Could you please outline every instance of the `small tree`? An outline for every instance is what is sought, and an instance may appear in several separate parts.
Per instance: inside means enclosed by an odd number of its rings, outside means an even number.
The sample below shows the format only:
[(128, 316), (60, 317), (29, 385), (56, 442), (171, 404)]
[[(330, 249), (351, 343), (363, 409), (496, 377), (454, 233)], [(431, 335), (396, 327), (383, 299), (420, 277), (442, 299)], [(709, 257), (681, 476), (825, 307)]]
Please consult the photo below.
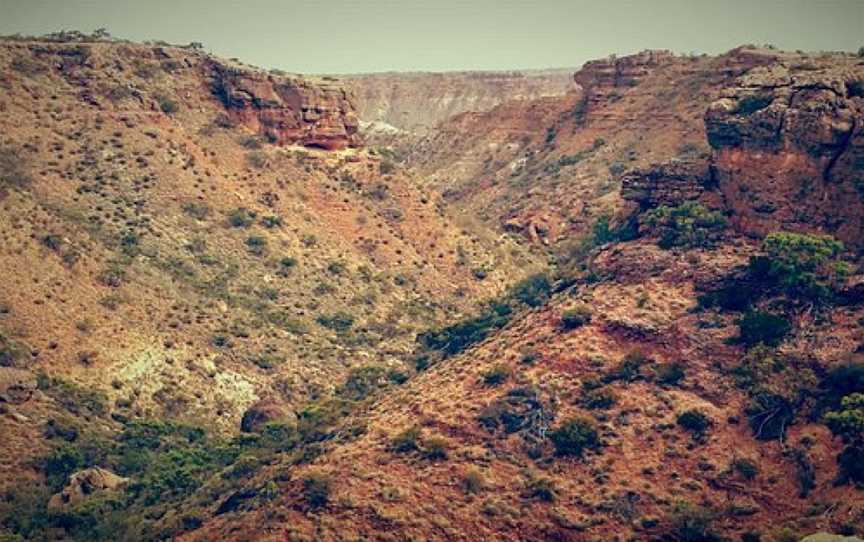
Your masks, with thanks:
[(824, 301), (840, 286), (850, 271), (849, 266), (836, 258), (844, 249), (843, 244), (830, 236), (825, 236), (783, 232), (770, 233), (764, 240), (762, 247), (766, 254), (767, 261), (753, 260), (750, 265), (751, 271), (757, 270), (761, 265), (766, 276), (790, 296), (815, 301)]
[(581, 457), (585, 450), (598, 448), (600, 445), (599, 437), (594, 423), (589, 418), (573, 418), (566, 421), (557, 429), (551, 432), (549, 436), (555, 446), (556, 454), (562, 456), (572, 456)]

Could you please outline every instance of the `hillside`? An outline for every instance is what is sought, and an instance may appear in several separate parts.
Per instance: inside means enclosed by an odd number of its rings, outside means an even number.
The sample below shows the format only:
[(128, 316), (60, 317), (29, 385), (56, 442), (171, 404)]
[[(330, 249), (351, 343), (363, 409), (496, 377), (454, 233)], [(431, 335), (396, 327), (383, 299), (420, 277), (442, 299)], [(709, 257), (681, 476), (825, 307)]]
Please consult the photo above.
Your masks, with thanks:
[(3, 137), (0, 147), (0, 229), (3, 233), (0, 294), (2, 343), (2, 479), (6, 487), (38, 474), (31, 462), (62, 441), (46, 437), (46, 424), (63, 424), (82, 432), (119, 433), (130, 419), (171, 420), (234, 435), (252, 405), (287, 416), (341, 383), (352, 367), (375, 363), (401, 374), (417, 330), (464, 313), (534, 267), (536, 259), (516, 245), (452, 215), (405, 173), (365, 150), (358, 137), (352, 96), (335, 82), (268, 73), (183, 48), (94, 41), (61, 42), (14, 40), (0, 43), (0, 106)]
[[(864, 60), (849, 53), (810, 54), (742, 47), (716, 57), (677, 56), (661, 50), (589, 62), (566, 80), (569, 91), (545, 93), (561, 74), (518, 75), (420, 74), (314, 78), (261, 70), (186, 47), (65, 36), (0, 41), (0, 269), (0, 424), (5, 444), (0, 450), (0, 540), (533, 540), (713, 542), (797, 542), (816, 532), (864, 536), (864, 402), (864, 180)], [(360, 125), (373, 116), (413, 133), (388, 151)], [(424, 107), (422, 88), (441, 99)]]

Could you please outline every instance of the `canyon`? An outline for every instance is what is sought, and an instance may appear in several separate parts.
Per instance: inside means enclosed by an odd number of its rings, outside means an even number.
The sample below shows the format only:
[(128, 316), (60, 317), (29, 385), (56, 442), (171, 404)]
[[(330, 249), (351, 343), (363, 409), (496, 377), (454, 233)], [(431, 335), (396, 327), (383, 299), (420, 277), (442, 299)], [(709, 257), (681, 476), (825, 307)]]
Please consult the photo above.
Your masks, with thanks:
[(864, 393), (864, 58), (850, 53), (804, 53), (745, 45), (716, 56), (651, 51), (590, 61), (579, 69), (514, 72), (392, 73), (305, 77), (218, 58), (193, 47), (78, 36), (3, 39), (0, 43), (0, 268), (0, 429), (1, 540), (560, 540), (743, 541), (857, 540), (864, 517), (860, 396)]

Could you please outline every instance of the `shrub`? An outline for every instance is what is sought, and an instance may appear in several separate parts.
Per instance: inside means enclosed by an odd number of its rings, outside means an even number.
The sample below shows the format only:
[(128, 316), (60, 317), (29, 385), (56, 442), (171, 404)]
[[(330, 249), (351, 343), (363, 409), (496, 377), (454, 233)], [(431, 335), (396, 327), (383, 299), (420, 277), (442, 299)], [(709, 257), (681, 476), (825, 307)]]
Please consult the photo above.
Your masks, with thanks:
[(421, 433), (420, 428), (415, 426), (413, 426), (406, 429), (391, 439), (390, 450), (396, 453), (409, 453), (419, 450), (419, 441)]
[(41, 468), (43, 473), (46, 477), (49, 487), (54, 491), (59, 491), (66, 483), (70, 475), (79, 470), (85, 466), (84, 457), (79, 448), (69, 445), (61, 445), (53, 450), (50, 454), (41, 460)]
[(354, 317), (349, 314), (342, 312), (338, 312), (331, 315), (321, 315), (316, 320), (319, 324), (340, 334), (348, 332), (354, 324)]
[(753, 394), (749, 403), (745, 410), (754, 437), (760, 440), (782, 439), (785, 435), (785, 429), (794, 421), (796, 409), (792, 402), (782, 395), (764, 391), (760, 391)]
[(182, 205), (183, 212), (198, 220), (204, 220), (210, 214), (210, 207), (206, 203), (200, 202), (188, 202)]
[(752, 460), (745, 458), (737, 458), (732, 461), (731, 466), (732, 470), (740, 475), (745, 479), (749, 481), (755, 479), (759, 472), (757, 464)]
[(688, 201), (674, 207), (662, 206), (645, 213), (643, 223), (648, 226), (652, 234), (659, 237), (658, 245), (665, 249), (678, 246), (692, 248), (713, 246), (726, 226), (726, 220), (720, 212), (710, 211), (698, 202)]
[(279, 265), (282, 270), (286, 270), (295, 267), (297, 264), (297, 259), (293, 257), (287, 256), (289, 257), (284, 257), (279, 260)]
[(320, 508), (326, 506), (329, 500), (332, 482), (328, 475), (320, 473), (313, 473), (303, 477), (303, 492), (306, 503), (313, 508)]
[(269, 215), (261, 218), (261, 224), (266, 228), (271, 229), (283, 226), (283, 222), (282, 218), (277, 215)]
[(680, 414), (677, 418), (676, 423), (686, 430), (697, 436), (704, 434), (711, 425), (711, 421), (709, 417), (702, 412), (696, 409), (690, 409)]
[(675, 536), (675, 540), (679, 542), (722, 542), (723, 540), (713, 529), (713, 525), (716, 515), (713, 511), (687, 503), (679, 503), (673, 510), (671, 517), (671, 533)]
[(337, 394), (341, 397), (355, 401), (359, 401), (364, 399), (376, 391), (387, 386), (389, 383), (393, 382), (394, 374), (388, 371), (385, 367), (377, 366), (365, 366), (352, 368), (344, 383), (337, 390)]
[(530, 307), (537, 307), (543, 304), (548, 298), (552, 288), (551, 284), (547, 276), (543, 274), (535, 274), (521, 281), (514, 286), (510, 292), (510, 296)]
[(617, 399), (615, 393), (611, 390), (607, 388), (588, 389), (583, 387), (583, 392), (581, 402), (584, 407), (588, 409), (600, 409), (604, 410), (609, 408), (614, 405)]
[(743, 344), (748, 348), (760, 344), (764, 344), (770, 346), (777, 346), (782, 340), (791, 330), (791, 325), (786, 318), (769, 313), (761, 312), (749, 312), (742, 318), (737, 321), (739, 328), (739, 336), (736, 340)]
[(680, 362), (672, 362), (670, 363), (664, 363), (657, 365), (655, 373), (657, 382), (666, 385), (677, 385), (685, 376), (684, 364)]
[(554, 502), (558, 496), (558, 492), (554, 481), (548, 478), (543, 477), (539, 478), (534, 478), (528, 481), (522, 494), (527, 498), (539, 500), (546, 502)]
[(156, 98), (158, 104), (161, 110), (166, 114), (171, 115), (179, 111), (179, 107), (178, 103), (169, 97), (164, 95), (157, 95)]
[(422, 454), (425, 459), (434, 461), (447, 459), (448, 455), (447, 448), (448, 448), (448, 444), (447, 440), (441, 437), (431, 437), (424, 440), (422, 447)]
[(433, 330), (421, 333), (417, 337), (417, 341), (426, 348), (439, 351), (445, 356), (451, 356), (459, 353), (476, 343), (483, 341), (492, 331), (503, 327), (509, 322), (511, 309), (506, 305), (495, 305), (490, 307), (480, 315), (437, 330)]
[(481, 472), (475, 469), (469, 469), (463, 477), (462, 482), (463, 490), (467, 493), (475, 494), (478, 493), (484, 489), (486, 485), (486, 481)]
[(489, 386), (496, 386), (501, 384), (510, 378), (512, 374), (512, 370), (507, 364), (498, 364), (482, 374), (483, 383)]
[(246, 154), (246, 163), (251, 167), (258, 169), (264, 168), (267, 164), (267, 156), (264, 152), (260, 151), (253, 151)]
[(254, 224), (256, 216), (256, 213), (246, 208), (237, 208), (229, 213), (228, 220), (230, 226), (237, 228), (247, 228)]
[(555, 447), (556, 454), (560, 456), (570, 456), (581, 457), (586, 450), (599, 448), (600, 444), (599, 438), (596, 427), (592, 421), (586, 418), (571, 418), (563, 423), (556, 429), (548, 433)]
[(259, 256), (263, 255), (266, 251), (267, 245), (267, 241), (265, 238), (258, 236), (250, 236), (245, 240), (245, 244), (249, 253), (254, 255)]
[(642, 351), (638, 349), (634, 349), (627, 353), (616, 367), (609, 372), (603, 375), (602, 380), (607, 383), (621, 380), (627, 382), (632, 382), (643, 377), (642, 372), (642, 368), (649, 360)]
[(580, 305), (563, 313), (561, 319), (561, 325), (566, 330), (571, 330), (587, 324), (592, 320), (592, 312), (589, 306), (581, 303)]
[(764, 240), (762, 249), (766, 252), (766, 261), (755, 260), (751, 262), (751, 271), (760, 271), (757, 267), (762, 266), (761, 272), (790, 296), (815, 301), (824, 301), (830, 298), (831, 293), (839, 287), (849, 272), (849, 266), (835, 258), (844, 250), (843, 244), (830, 236), (825, 236), (783, 232), (770, 233)]

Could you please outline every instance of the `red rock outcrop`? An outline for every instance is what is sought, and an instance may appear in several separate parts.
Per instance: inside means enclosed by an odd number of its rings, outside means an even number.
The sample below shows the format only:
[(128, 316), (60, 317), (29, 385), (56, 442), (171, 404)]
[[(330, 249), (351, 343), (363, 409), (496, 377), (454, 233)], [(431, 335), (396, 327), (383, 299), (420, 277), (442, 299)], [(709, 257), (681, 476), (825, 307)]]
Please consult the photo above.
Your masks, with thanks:
[(638, 85), (641, 80), (655, 69), (674, 61), (675, 57), (671, 51), (659, 50), (647, 50), (636, 54), (623, 57), (610, 57), (585, 63), (582, 68), (573, 75), (574, 81), (586, 90), (586, 95), (589, 105), (605, 102), (616, 89), (633, 87)]
[(733, 224), (745, 233), (760, 235), (779, 229), (800, 229), (830, 232), (850, 244), (860, 245), (864, 239), (864, 90), (864, 66), (852, 55), (837, 55), (829, 62), (821, 62), (819, 58), (800, 57), (794, 62), (784, 59), (769, 66), (755, 68), (722, 91), (721, 97), (710, 106), (705, 117), (708, 140), (712, 148), (719, 187), (734, 214)]
[(358, 123), (350, 93), (334, 80), (326, 78), (318, 80), (279, 75), (214, 61), (209, 64), (213, 91), (220, 99), (234, 120), (261, 134), (276, 144), (294, 144), (331, 150), (335, 150), (359, 146)]
[(699, 200), (713, 183), (712, 172), (705, 161), (673, 160), (665, 163), (656, 164), (643, 168), (637, 168), (629, 171), (622, 176), (622, 183), (621, 194), (624, 199), (638, 203), (643, 208), (651, 208), (663, 205), (670, 206), (675, 206), (690, 200)]

